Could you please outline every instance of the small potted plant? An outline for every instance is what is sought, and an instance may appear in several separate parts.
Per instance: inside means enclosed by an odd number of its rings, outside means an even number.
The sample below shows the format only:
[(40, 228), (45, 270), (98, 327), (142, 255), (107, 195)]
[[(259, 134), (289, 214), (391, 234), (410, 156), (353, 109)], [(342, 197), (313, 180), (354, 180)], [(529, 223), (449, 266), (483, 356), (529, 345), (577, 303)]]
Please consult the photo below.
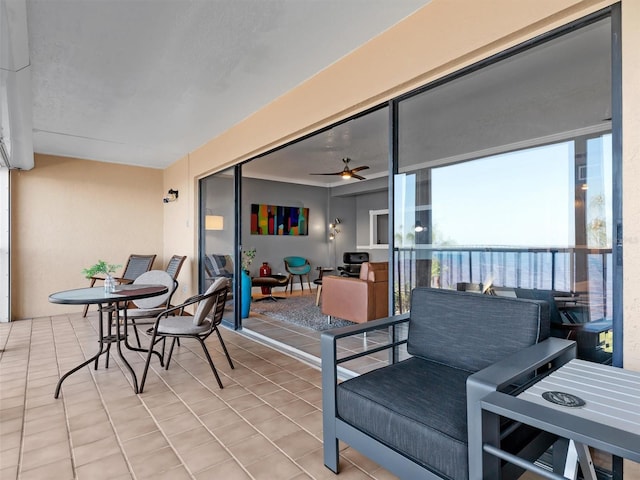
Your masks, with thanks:
[(111, 293), (115, 290), (116, 282), (112, 275), (121, 265), (110, 264), (100, 259), (97, 263), (88, 268), (82, 270), (82, 272), (88, 280), (89, 279), (100, 274), (105, 276), (104, 282), (104, 286), (105, 292)]
[(252, 249), (244, 250), (242, 253), (242, 268), (245, 272), (249, 273), (249, 268), (256, 255), (256, 250), (257, 249), (253, 248)]

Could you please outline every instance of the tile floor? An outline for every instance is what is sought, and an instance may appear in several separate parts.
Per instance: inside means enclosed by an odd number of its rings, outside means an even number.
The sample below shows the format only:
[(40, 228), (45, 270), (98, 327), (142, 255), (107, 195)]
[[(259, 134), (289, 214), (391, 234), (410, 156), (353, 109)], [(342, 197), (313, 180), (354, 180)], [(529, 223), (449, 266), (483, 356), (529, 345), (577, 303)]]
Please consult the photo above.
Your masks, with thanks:
[[(198, 344), (192, 341), (184, 341), (172, 360), (171, 369), (164, 371), (155, 360), (143, 394), (134, 394), (129, 374), (114, 354), (107, 370), (102, 356), (97, 370), (87, 366), (66, 379), (59, 400), (53, 397), (55, 385), (62, 374), (96, 351), (97, 313), (84, 320), (79, 313), (0, 324), (0, 479), (190, 479), (272, 479), (335, 478), (323, 465), (322, 454), (320, 370), (310, 365), (226, 328), (222, 332), (236, 366), (235, 370), (230, 369), (214, 335), (207, 342), (226, 388), (219, 389)], [(394, 476), (346, 446), (343, 453), (341, 479), (390, 479)], [(128, 351), (124, 354), (139, 375), (143, 368), (144, 356)]]
[[(53, 398), (56, 383), (62, 374), (97, 352), (97, 312), (84, 319), (79, 313), (0, 324), (0, 479), (64, 479), (264, 479), (391, 479), (396, 477), (343, 444), (339, 478), (322, 465), (321, 378), (318, 363), (320, 333), (257, 315), (246, 320), (246, 331), (241, 333), (222, 328), (222, 333), (236, 368), (231, 370), (214, 335), (206, 342), (226, 388), (220, 391), (198, 343), (186, 340), (175, 353), (167, 372), (154, 360), (143, 395), (134, 394), (129, 373), (114, 354), (107, 370), (102, 356), (97, 371), (88, 365), (65, 380), (59, 400)], [(340, 343), (339, 350), (346, 355), (383, 339), (384, 332)], [(387, 362), (385, 353), (348, 364), (353, 372), (363, 372)], [(144, 356), (127, 350), (125, 356), (140, 377), (144, 363)]]

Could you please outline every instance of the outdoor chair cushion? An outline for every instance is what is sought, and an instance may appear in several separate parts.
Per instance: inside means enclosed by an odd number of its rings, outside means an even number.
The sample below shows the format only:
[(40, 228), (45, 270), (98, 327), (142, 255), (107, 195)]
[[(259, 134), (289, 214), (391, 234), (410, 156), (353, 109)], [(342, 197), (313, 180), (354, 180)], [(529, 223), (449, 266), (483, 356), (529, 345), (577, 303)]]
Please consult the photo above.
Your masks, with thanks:
[[(412, 296), (411, 317), (409, 323), (408, 352), (412, 355), (472, 372), (478, 371), (514, 353), (549, 337), (548, 305), (543, 302), (523, 302), (517, 299), (459, 292), (455, 302), (451, 302), (450, 294), (445, 290), (431, 289), (429, 296)], [(543, 319), (541, 324), (531, 323), (531, 318)], [(478, 328), (480, 321), (482, 328)]]
[(201, 325), (196, 325), (192, 322), (194, 317), (190, 316), (174, 316), (161, 319), (158, 328), (158, 333), (169, 334), (175, 334), (192, 335), (205, 332), (211, 328), (210, 320), (205, 320)]
[(448, 478), (466, 478), (467, 463), (466, 380), (470, 372), (427, 361), (415, 357), (382, 369), (376, 370), (344, 382), (337, 387), (337, 412), (339, 417), (371, 436), (402, 453), (423, 466), (437, 467), (437, 473)]

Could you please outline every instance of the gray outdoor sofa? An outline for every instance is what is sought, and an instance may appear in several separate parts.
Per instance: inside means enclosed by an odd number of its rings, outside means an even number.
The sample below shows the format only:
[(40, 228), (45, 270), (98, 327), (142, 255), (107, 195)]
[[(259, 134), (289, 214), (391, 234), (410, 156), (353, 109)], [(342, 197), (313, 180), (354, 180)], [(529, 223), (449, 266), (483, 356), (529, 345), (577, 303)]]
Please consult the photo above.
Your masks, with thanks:
[[(482, 425), (479, 400), (492, 391), (515, 393), (542, 374), (558, 368), (576, 355), (575, 342), (549, 337), (548, 307), (542, 302), (428, 288), (417, 288), (412, 292), (411, 314), (323, 332), (321, 339), (322, 361), (324, 464), (336, 474), (339, 469), (339, 439), (403, 479), (434, 478), (456, 479), (483, 478)], [(501, 448), (530, 459), (538, 458), (556, 438), (530, 428), (504, 425), (505, 433)], [(385, 349), (389, 350), (391, 364), (339, 383), (340, 365), (356, 358)], [(385, 345), (375, 344), (364, 353), (338, 358), (340, 341), (349, 337), (386, 327), (389, 331), (389, 342)], [(499, 465), (489, 478), (517, 478), (524, 471), (513, 464)], [(409, 359), (398, 361), (398, 352), (406, 342)], [(408, 325), (408, 339), (400, 339), (400, 331)]]

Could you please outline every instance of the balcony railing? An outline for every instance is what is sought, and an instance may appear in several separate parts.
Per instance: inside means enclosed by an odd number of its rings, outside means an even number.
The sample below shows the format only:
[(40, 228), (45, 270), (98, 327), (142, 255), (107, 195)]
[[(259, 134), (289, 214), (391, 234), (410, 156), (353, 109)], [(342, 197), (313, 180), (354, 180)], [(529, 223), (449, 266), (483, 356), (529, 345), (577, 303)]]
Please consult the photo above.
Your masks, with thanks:
[(396, 314), (408, 311), (411, 290), (418, 286), (426, 286), (455, 289), (458, 283), (490, 284), (495, 287), (514, 288), (532, 288), (568, 292), (580, 296), (588, 302), (591, 319), (611, 317), (612, 280), (611, 273), (612, 249), (574, 248), (512, 248), (490, 247), (483, 248), (471, 247), (434, 247), (421, 245), (417, 248), (395, 248), (394, 253), (394, 285)]

